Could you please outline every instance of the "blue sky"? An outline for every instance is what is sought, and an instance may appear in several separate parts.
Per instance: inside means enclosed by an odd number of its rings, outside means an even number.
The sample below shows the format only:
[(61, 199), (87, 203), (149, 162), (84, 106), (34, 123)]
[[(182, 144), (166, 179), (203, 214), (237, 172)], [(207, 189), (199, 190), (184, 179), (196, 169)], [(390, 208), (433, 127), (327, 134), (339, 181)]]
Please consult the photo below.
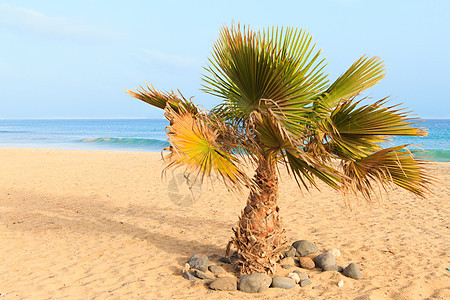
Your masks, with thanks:
[(220, 28), (234, 21), (249, 25), (254, 29), (275, 25), (294, 26), (309, 30), (328, 61), (327, 71), (333, 80), (362, 55), (380, 56), (385, 62), (387, 69), (387, 78), (363, 95), (377, 99), (391, 95), (393, 104), (402, 102), (422, 118), (450, 118), (450, 97), (448, 92), (450, 63), (450, 1), (376, 1), (350, 0), (296, 1), (169, 1), (55, 1), (0, 1), (0, 118), (164, 118), (161, 111), (126, 95), (123, 89), (132, 89), (147, 82), (162, 90), (179, 89), (187, 97), (194, 96), (194, 101), (210, 109), (218, 100), (199, 91), (201, 87), (200, 77)]

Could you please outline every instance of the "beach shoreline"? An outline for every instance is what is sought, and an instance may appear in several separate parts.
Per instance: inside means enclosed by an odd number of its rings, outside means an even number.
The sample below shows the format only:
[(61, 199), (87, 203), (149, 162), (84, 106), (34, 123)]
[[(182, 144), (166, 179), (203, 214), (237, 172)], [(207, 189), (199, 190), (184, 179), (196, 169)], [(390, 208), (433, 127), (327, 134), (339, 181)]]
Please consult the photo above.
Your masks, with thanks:
[[(308, 271), (313, 285), (304, 288), (296, 287), (292, 290), (270, 289), (259, 295), (251, 295), (238, 292), (214, 292), (201, 285), (192, 286), (189, 281), (181, 277), (181, 271), (190, 256), (197, 253), (223, 256), (239, 214), (245, 205), (246, 195), (231, 194), (220, 184), (203, 187), (197, 198), (190, 201), (181, 189), (177, 195), (171, 187), (178, 173), (168, 173), (162, 176), (164, 165), (158, 152), (90, 150), (60, 150), (25, 148), (0, 148), (0, 294), (5, 293), (5, 298), (113, 298), (210, 299), (271, 298), (279, 297), (290, 299), (317, 297), (324, 299), (399, 299), (450, 298), (449, 285), (450, 221), (448, 217), (450, 213), (450, 162), (432, 162), (431, 173), (440, 181), (431, 188), (434, 194), (427, 199), (421, 199), (397, 188), (392, 189), (381, 203), (367, 204), (354, 202), (350, 210), (338, 193), (320, 184), (321, 191), (300, 192), (294, 181), (285, 176), (280, 185), (280, 212), (289, 242), (304, 238), (316, 243), (321, 251), (331, 248), (339, 248), (343, 256), (337, 258), (337, 264), (344, 266), (352, 262), (359, 264), (363, 277), (358, 282), (335, 272)], [(344, 280), (344, 287), (336, 286), (339, 280)]]

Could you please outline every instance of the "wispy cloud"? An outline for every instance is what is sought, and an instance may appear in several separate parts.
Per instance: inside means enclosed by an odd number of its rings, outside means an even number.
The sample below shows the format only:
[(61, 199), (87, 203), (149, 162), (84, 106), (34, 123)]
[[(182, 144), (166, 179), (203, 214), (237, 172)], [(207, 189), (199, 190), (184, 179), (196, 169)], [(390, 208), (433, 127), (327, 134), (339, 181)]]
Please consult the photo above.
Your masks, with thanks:
[(41, 12), (21, 7), (13, 6), (3, 2), (0, 6), (0, 25), (8, 28), (29, 34), (42, 36), (55, 39), (67, 39), (79, 41), (86, 41), (90, 42), (97, 41), (110, 41), (120, 39), (122, 35), (115, 32), (90, 26), (62, 17), (48, 16)]

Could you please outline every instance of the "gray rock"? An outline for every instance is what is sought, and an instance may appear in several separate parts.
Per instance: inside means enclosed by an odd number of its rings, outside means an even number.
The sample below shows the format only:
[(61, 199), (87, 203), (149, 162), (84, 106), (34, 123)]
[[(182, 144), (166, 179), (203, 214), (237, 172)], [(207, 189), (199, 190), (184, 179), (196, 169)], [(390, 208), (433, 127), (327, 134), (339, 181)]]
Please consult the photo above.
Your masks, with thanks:
[(344, 269), (342, 269), (344, 268), (340, 266), (336, 266), (338, 267), (338, 272), (341, 272), (342, 273)]
[(362, 276), (358, 266), (354, 263), (350, 263), (343, 271), (343, 274), (348, 277), (359, 280)]
[(314, 244), (308, 241), (304, 240), (300, 240), (295, 242), (291, 245), (296, 249), (296, 256), (301, 257), (318, 252), (318, 247)]
[(272, 283), (272, 279), (269, 275), (262, 273), (253, 273), (255, 274), (251, 274), (245, 275), (240, 278), (239, 289), (240, 290), (247, 293), (257, 293), (265, 291), (271, 284)]
[(237, 282), (236, 278), (232, 277), (223, 277), (218, 279), (217, 279), (210, 284), (209, 288), (214, 290), (227, 291), (233, 291), (237, 290)]
[(329, 252), (327, 252), (325, 253), (319, 254), (315, 259), (315, 263), (316, 267), (321, 268), (322, 268), (325, 266), (335, 265), (336, 263), (335, 258), (333, 254)]
[(302, 279), (304, 280), (301, 280), (299, 284), (300, 284), (301, 287), (304, 287), (308, 285), (312, 284), (311, 280), (307, 279)]
[(211, 272), (216, 275), (220, 274), (225, 272), (223, 268), (219, 266), (213, 265), (211, 265), (208, 267)]
[(339, 266), (335, 265), (326, 265), (322, 267), (322, 271), (334, 271), (338, 272), (339, 270)]
[(298, 270), (297, 270), (293, 271), (293, 272), (298, 274), (301, 280), (302, 279), (308, 279), (309, 277), (310, 276), (306, 273), (302, 272)]
[(215, 279), (215, 277), (204, 272), (199, 270), (195, 270), (194, 273), (195, 276), (201, 279)]
[(271, 288), (272, 287), (276, 288), (289, 289), (294, 288), (296, 284), (295, 281), (289, 278), (285, 277), (274, 277), (272, 280)]
[(206, 272), (210, 263), (209, 262), (209, 258), (204, 254), (194, 254), (190, 259), (188, 263), (190, 267), (190, 268), (195, 269), (202, 270), (200, 271)]
[(190, 280), (195, 280), (199, 279), (194, 275), (194, 273), (190, 271), (187, 271), (183, 273), (183, 278)]
[(291, 246), (290, 247), (284, 254), (285, 257), (295, 257), (295, 256), (297, 252), (296, 248), (295, 248)]
[(219, 261), (224, 263), (231, 264), (231, 260), (227, 257), (221, 257), (220, 256)]
[(280, 266), (285, 269), (289, 269), (294, 267), (294, 265), (289, 264), (285, 264)]

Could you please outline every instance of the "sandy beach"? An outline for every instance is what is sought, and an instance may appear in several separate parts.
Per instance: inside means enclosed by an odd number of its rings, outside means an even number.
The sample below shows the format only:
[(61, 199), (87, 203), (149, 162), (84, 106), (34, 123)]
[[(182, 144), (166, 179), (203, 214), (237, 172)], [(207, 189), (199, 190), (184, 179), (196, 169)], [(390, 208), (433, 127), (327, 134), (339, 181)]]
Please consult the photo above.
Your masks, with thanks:
[[(350, 279), (336, 272), (305, 271), (310, 275), (313, 284), (304, 288), (297, 286), (290, 290), (270, 289), (260, 294), (245, 294), (241, 292), (215, 292), (200, 284), (193, 284), (181, 276), (182, 268), (192, 254), (199, 253), (223, 256), (234, 226), (247, 197), (230, 194), (221, 184), (203, 188), (194, 202), (183, 201), (184, 190), (178, 190), (181, 200), (177, 201), (173, 190), (168, 188), (172, 183), (171, 174), (161, 179), (163, 164), (159, 153), (0, 148), (0, 298), (15, 299), (267, 299), (450, 299), (450, 208), (450, 163), (433, 163), (432, 174), (440, 180), (432, 189), (435, 194), (426, 199), (421, 199), (397, 188), (392, 189), (384, 201), (370, 205), (355, 202), (349, 210), (338, 193), (322, 185), (321, 190), (301, 193), (293, 180), (285, 176), (281, 183), (279, 204), (288, 243), (304, 238), (315, 243), (321, 251), (337, 247), (342, 253), (336, 263), (345, 267), (352, 262), (359, 264), (362, 274), (361, 280)], [(345, 282), (343, 288), (336, 285), (341, 279)]]

